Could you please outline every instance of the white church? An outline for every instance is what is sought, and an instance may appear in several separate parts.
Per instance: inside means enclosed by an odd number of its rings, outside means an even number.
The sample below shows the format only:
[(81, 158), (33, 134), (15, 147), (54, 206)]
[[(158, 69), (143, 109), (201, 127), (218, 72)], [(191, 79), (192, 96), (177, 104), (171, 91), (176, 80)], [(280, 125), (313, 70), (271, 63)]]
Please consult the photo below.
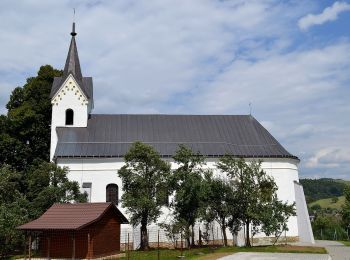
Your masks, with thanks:
[[(73, 25), (72, 37), (62, 77), (55, 78), (51, 90), (52, 115), (50, 159), (58, 165), (69, 169), (68, 179), (78, 182), (82, 190), (88, 193), (88, 202), (103, 202), (110, 201), (115, 203), (127, 217), (126, 210), (122, 208), (120, 201), (123, 191), (122, 183), (117, 173), (124, 163), (123, 158), (134, 141), (140, 141), (152, 145), (164, 159), (170, 161), (173, 168), (172, 156), (180, 144), (186, 145), (194, 151), (198, 151), (206, 157), (206, 166), (216, 172), (215, 165), (219, 158), (227, 153), (244, 158), (248, 161), (252, 159), (261, 159), (263, 169), (274, 178), (278, 186), (278, 198), (291, 203), (296, 202), (297, 217), (291, 217), (288, 224), (289, 230), (286, 235), (290, 241), (314, 242), (302, 186), (299, 184), (298, 169), (299, 160), (297, 156), (290, 154), (252, 115), (194, 115), (134, 114), (93, 114), (94, 102), (92, 77), (83, 77), (80, 65), (75, 37), (75, 25)], [(126, 231), (133, 234), (134, 247), (138, 248), (139, 238), (139, 229), (126, 225), (121, 230), (121, 242)], [(240, 232), (235, 238), (227, 231), (228, 239), (239, 245), (244, 244), (244, 233)], [(149, 227), (150, 234), (149, 241), (156, 240), (156, 234), (152, 230), (158, 230), (158, 226), (155, 224)], [(222, 239), (221, 234), (215, 226), (211, 235), (214, 239)], [(165, 207), (160, 223), (168, 217), (169, 212)], [(255, 237), (264, 238), (265, 234), (259, 234)], [(162, 240), (167, 240), (163, 233)]]

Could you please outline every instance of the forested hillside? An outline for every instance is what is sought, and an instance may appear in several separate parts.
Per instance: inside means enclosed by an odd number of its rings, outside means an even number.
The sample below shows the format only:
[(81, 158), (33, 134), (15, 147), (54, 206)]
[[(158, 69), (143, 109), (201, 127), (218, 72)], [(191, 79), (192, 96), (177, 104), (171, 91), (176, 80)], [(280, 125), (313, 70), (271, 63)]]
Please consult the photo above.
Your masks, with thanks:
[(334, 179), (328, 178), (323, 178), (319, 179), (300, 179), (300, 183), (303, 185), (304, 191), (306, 198), (308, 204), (314, 201), (321, 199), (336, 197), (342, 196), (343, 194), (344, 189), (346, 186), (346, 182), (341, 180)]

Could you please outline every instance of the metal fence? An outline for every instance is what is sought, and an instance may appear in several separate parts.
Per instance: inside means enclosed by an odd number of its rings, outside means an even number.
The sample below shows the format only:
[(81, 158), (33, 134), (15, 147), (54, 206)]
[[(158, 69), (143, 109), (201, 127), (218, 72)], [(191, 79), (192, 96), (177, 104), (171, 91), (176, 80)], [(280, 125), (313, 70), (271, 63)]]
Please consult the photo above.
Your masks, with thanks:
[(321, 229), (314, 229), (313, 231), (315, 239), (324, 240), (350, 240), (349, 234), (350, 234), (349, 230), (345, 230), (342, 228), (323, 228)]

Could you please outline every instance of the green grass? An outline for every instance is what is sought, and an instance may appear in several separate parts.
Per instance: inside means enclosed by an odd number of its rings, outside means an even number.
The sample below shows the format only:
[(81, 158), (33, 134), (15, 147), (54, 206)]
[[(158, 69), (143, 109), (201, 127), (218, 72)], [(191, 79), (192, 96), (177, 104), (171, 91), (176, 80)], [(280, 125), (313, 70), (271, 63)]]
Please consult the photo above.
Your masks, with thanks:
[(350, 246), (350, 241), (338, 241), (341, 243), (345, 245), (346, 246)]
[(349, 180), (335, 179), (335, 181), (341, 183), (345, 183), (346, 185), (350, 185), (350, 181)]
[(345, 197), (344, 196), (340, 196), (339, 198), (338, 196), (338, 201), (335, 203), (332, 202), (332, 198), (321, 199), (313, 202), (309, 204), (309, 207), (311, 207), (316, 204), (318, 204), (322, 207), (320, 208), (328, 208), (337, 209), (341, 209), (341, 206), (344, 205), (345, 201)]
[[(285, 246), (260, 246), (248, 248), (244, 247), (231, 247), (209, 248), (200, 248), (188, 250), (183, 250), (183, 254), (186, 259), (216, 259), (215, 257), (211, 258), (211, 256), (222, 256), (226, 254), (231, 254), (239, 252), (261, 252), (284, 253), (311, 253), (326, 254), (327, 252), (324, 248), (320, 247), (288, 246), (290, 245)], [(157, 250), (147, 251), (149, 252), (137, 251), (130, 251), (130, 259), (135, 259), (156, 260), (158, 254)], [(177, 259), (181, 254), (180, 250), (168, 250), (164, 249), (160, 251), (160, 259), (164, 260), (173, 259)], [(126, 257), (121, 259), (127, 259)]]

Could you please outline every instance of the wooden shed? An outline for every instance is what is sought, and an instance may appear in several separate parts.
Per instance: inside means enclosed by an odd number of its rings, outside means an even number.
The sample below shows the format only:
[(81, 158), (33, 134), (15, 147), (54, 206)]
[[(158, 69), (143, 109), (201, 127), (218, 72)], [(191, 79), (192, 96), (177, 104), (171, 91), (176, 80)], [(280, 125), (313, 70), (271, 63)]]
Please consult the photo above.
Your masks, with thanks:
[(129, 223), (126, 218), (113, 203), (80, 203), (76, 204), (55, 204), (45, 212), (42, 216), (35, 220), (17, 228), (26, 231), (31, 244), (33, 243), (32, 236), (35, 236), (40, 256), (50, 258), (93, 258), (117, 254), (120, 250), (120, 225)]

